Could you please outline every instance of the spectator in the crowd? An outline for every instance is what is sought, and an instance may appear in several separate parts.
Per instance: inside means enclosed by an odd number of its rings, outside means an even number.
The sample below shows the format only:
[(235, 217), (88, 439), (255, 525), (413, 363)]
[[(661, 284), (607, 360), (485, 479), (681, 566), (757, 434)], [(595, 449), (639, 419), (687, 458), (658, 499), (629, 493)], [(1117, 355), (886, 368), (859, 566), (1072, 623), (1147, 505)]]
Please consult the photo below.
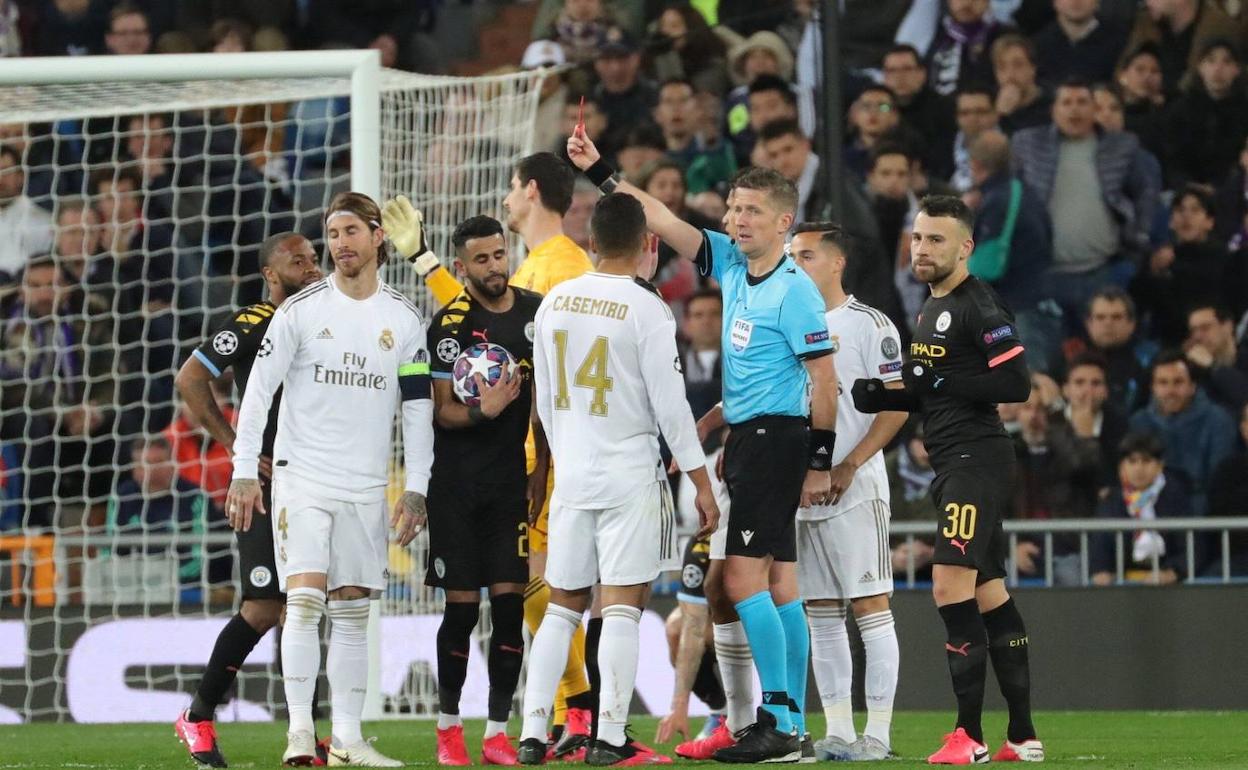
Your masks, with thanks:
[(706, 189), (727, 182), (736, 170), (735, 156), (727, 143), (720, 142), (713, 146), (708, 145), (700, 134), (701, 116), (701, 107), (691, 83), (685, 80), (669, 80), (660, 87), (658, 104), (654, 113), (655, 121), (662, 132), (668, 156), (678, 162), (682, 168), (696, 173)]
[(659, 82), (675, 79), (688, 80), (696, 90), (722, 95), (727, 92), (729, 84), (726, 59), (727, 53), (724, 41), (713, 31), (703, 15), (683, 0), (668, 3), (654, 24), (648, 44), (651, 71)]
[[(642, 169), (637, 181), (639, 187), (660, 201), (676, 216), (698, 229), (718, 230), (719, 222), (705, 216), (686, 205), (687, 189), (681, 165), (670, 158), (664, 158), (653, 162)], [(665, 242), (660, 241), (658, 255), (658, 267), (654, 281), (665, 300), (671, 303), (684, 301), (696, 288), (698, 278), (689, 260), (683, 259)]]
[(150, 53), (152, 49), (152, 37), (147, 14), (138, 6), (132, 3), (124, 1), (114, 6), (110, 13), (108, 30), (105, 35), (105, 43), (108, 53), (116, 55), (140, 55)]
[(554, 39), (562, 48), (568, 60), (575, 64), (588, 64), (593, 62), (607, 38), (607, 33), (614, 25), (613, 20), (604, 9), (601, 0), (565, 0), (558, 16), (548, 30), (539, 37)]
[(978, 84), (970, 84), (960, 88), (955, 97), (955, 111), (958, 131), (953, 144), (953, 153), (950, 166), (952, 172), (949, 177), (951, 185), (958, 192), (966, 192), (973, 187), (970, 165), (969, 144), (984, 131), (999, 129), (999, 117), (996, 111), (994, 95), (988, 85)]
[[(551, 148), (566, 144), (566, 134), (561, 131), (562, 115), (569, 96), (569, 89), (562, 74), (557, 72), (548, 72), (543, 82), (534, 127), (533, 146), (540, 149)], [(562, 48), (551, 40), (538, 40), (529, 44), (522, 57), (520, 67), (526, 70), (560, 67), (567, 63)]]
[(1146, 41), (1155, 44), (1161, 69), (1164, 89), (1168, 92), (1176, 91), (1184, 74), (1197, 68), (1199, 56), (1209, 41), (1217, 38), (1240, 40), (1241, 34), (1238, 24), (1228, 16), (1219, 3), (1212, 0), (1167, 0), (1160, 2), (1154, 0), (1140, 6), (1126, 46), (1128, 53)]
[[(754, 151), (762, 151), (757, 142), (757, 137), (763, 126), (781, 120), (798, 120), (797, 96), (789, 84), (775, 75), (761, 75), (748, 85), (744, 116), (747, 121), (747, 129), (731, 134), (739, 166), (760, 165)], [(729, 113), (728, 121), (730, 133), (734, 126), (734, 115)]]
[(1040, 81), (1051, 84), (1059, 83), (1073, 76), (1092, 81), (1108, 80), (1112, 77), (1116, 63), (1125, 45), (1125, 30), (1116, 24), (1098, 17), (1098, 0), (1054, 0), (1053, 5), (1056, 17), (1032, 37), (1038, 56), (1037, 67)]
[(866, 176), (866, 191), (879, 228), (881, 248), (894, 258), (899, 254), (908, 238), (908, 231), (918, 210), (919, 199), (911, 187), (912, 152), (901, 143), (886, 141), (876, 145), (871, 154), (870, 166)]
[(117, 365), (112, 318), (89, 296), (69, 284), (50, 256), (32, 257), (21, 274), (21, 292), (4, 317), (0, 345), (0, 413), (3, 417), (0, 441), (21, 441), (25, 447), (28, 491), (33, 506), (48, 506), (56, 494), (57, 523), (72, 527), (81, 524), (91, 503), (102, 501), (111, 488), (114, 459), (114, 386), (125, 365)]
[(1029, 39), (1014, 33), (1000, 35), (992, 45), (990, 56), (997, 88), (995, 105), (1002, 129), (1007, 135), (1019, 130), (1047, 124), (1050, 120), (1052, 105), (1051, 95), (1037, 81), (1036, 51)]
[(1190, 335), (1184, 347), (1188, 362), (1192, 365), (1196, 379), (1214, 401), (1233, 414), (1240, 414), (1248, 403), (1248, 347), (1236, 343), (1234, 319), (1222, 304), (1201, 303), (1194, 306), (1188, 313), (1187, 322)]
[(1236, 45), (1228, 40), (1211, 40), (1201, 49), (1195, 74), (1183, 92), (1173, 103), (1166, 126), (1166, 141), (1170, 151), (1165, 164), (1167, 189), (1176, 189), (1189, 181), (1216, 186), (1221, 184), (1234, 166), (1248, 136), (1248, 94), (1240, 77), (1242, 70), (1240, 55)]
[(1091, 87), (1084, 81), (1068, 81), (1057, 88), (1051, 125), (1021, 130), (1012, 139), (1014, 165), (1019, 176), (1047, 205), (1053, 226), (1053, 297), (1070, 318), (1076, 318), (1094, 292), (1112, 279), (1111, 262), (1119, 258), (1126, 264), (1147, 250), (1149, 231), (1159, 192), (1146, 155), (1141, 152), (1138, 140), (1128, 133), (1098, 133)]
[[(1149, 382), (1148, 368), (1159, 349), (1154, 341), (1142, 336), (1137, 338), (1138, 320), (1134, 300), (1121, 288), (1111, 285), (1103, 288), (1094, 294), (1085, 310), (1084, 319), (1087, 341), (1086, 350), (1100, 356), (1105, 362), (1109, 392), (1109, 402), (1127, 416), (1147, 403)], [(1075, 346), (1068, 358), (1073, 361), (1082, 350)]]
[(597, 187), (582, 175), (578, 175), (574, 188), (571, 205), (562, 220), (563, 232), (578, 245), (588, 253), (590, 249), (590, 232), (589, 223), (595, 206), (601, 194)]
[(1117, 132), (1126, 130), (1124, 108), (1121, 91), (1114, 83), (1103, 82), (1093, 85), (1093, 97), (1095, 105), (1095, 117), (1096, 123), (1100, 130), (1106, 132)]
[(630, 181), (635, 182), (647, 165), (667, 156), (667, 145), (660, 129), (653, 124), (645, 123), (635, 126), (622, 137), (621, 144), (616, 153), (616, 165), (621, 174)]
[(886, 52), (882, 61), (883, 84), (892, 91), (899, 110), (902, 125), (925, 137), (924, 165), (932, 173), (946, 180), (952, 173), (952, 146), (957, 127), (952, 100), (935, 92), (928, 83), (927, 70), (918, 51), (911, 45), (897, 44)]
[(238, 53), (250, 51), (254, 32), (248, 23), (242, 20), (234, 18), (221, 18), (214, 22), (210, 30), (211, 42), (211, 51), (215, 53)]
[(725, 191), (732, 176), (723, 177), (723, 168), (729, 164), (734, 174), (738, 167), (734, 147), (726, 139), (723, 114), (723, 100), (718, 96), (705, 92), (699, 92), (694, 95), (698, 106), (699, 125), (697, 133), (706, 151), (706, 156), (685, 169), (686, 182), (691, 196), (697, 196), (710, 191)]
[(765, 125), (759, 133), (759, 143), (767, 157), (766, 166), (779, 172), (797, 187), (798, 204), (793, 224), (817, 220), (828, 205), (819, 158), (813, 151), (810, 140), (803, 134), (797, 122), (792, 120), (780, 120)]
[[(179, 408), (176, 418), (163, 432), (163, 437), (170, 445), (178, 476), (203, 490), (218, 507), (224, 506), (232, 472), (231, 452), (207, 432), (192, 411), (183, 403)], [(228, 396), (214, 381), (213, 394), (222, 414), (231, 425), (236, 421), (235, 408), (228, 403)]]
[(104, 36), (109, 27), (109, 3), (105, 0), (55, 0), (55, 2), (43, 3), (35, 26), (32, 55), (44, 56), (88, 55), (101, 53), (104, 49)]
[(929, 65), (929, 81), (938, 94), (947, 95), (954, 93), (958, 87), (969, 82), (986, 82), (991, 79), (992, 73), (989, 51), (996, 38), (1008, 30), (991, 12), (988, 0), (946, 0), (946, 12), (940, 21), (933, 39), (927, 50)]
[(13, 282), (31, 257), (36, 254), (45, 253), (51, 248), (53, 236), (51, 215), (25, 194), (25, 174), (20, 153), (8, 144), (0, 144), (0, 285)]
[(636, 126), (648, 123), (658, 100), (658, 88), (654, 82), (644, 77), (641, 72), (641, 55), (635, 40), (629, 33), (618, 27), (611, 27), (593, 63), (599, 81), (594, 91), (597, 100), (607, 119), (607, 142), (609, 147), (621, 147), (623, 137)]
[(438, 40), (429, 34), (436, 20), (435, 4), (410, 0), (318, 0), (310, 20), (314, 37), (323, 45), (330, 47), (368, 48), (380, 50), (382, 66), (418, 70), (424, 72), (438, 72), (442, 65)]
[[(1036, 520), (1091, 517), (1096, 509), (1101, 474), (1100, 449), (1095, 440), (1078, 440), (1060, 414), (1050, 411), (1040, 389), (1033, 389), (1031, 396), (1020, 408), (1018, 416), (1020, 431), (1014, 438), (1017, 461), (1014, 506), (1014, 518)], [(1053, 584), (1065, 586), (1081, 584), (1079, 538), (1072, 533), (1052, 537)], [(1028, 576), (1045, 577), (1044, 537), (1021, 537), (1014, 553), (1020, 574)]]
[(13, 149), (21, 159), (25, 174), (25, 195), (43, 208), (53, 208), (53, 193), (79, 194), (81, 188), (81, 173), (77, 168), (81, 161), (81, 155), (71, 142), (59, 141), (53, 133), (53, 125), (37, 123), (12, 122), (0, 124), (0, 143)]
[(737, 153), (739, 164), (747, 160), (754, 145), (758, 127), (777, 118), (774, 114), (755, 117), (751, 103), (751, 86), (762, 78), (771, 88), (782, 87), (786, 99), (792, 103), (793, 117), (798, 115), (797, 92), (793, 83), (794, 65), (792, 53), (786, 43), (774, 31), (759, 31), (729, 51), (729, 73), (737, 86), (730, 91), (724, 102), (727, 133)]
[(1128, 52), (1118, 70), (1116, 81), (1122, 90), (1125, 129), (1137, 136), (1144, 147), (1159, 158), (1166, 157), (1165, 128), (1167, 93), (1163, 86), (1160, 54), (1156, 45), (1147, 42)]
[(20, 10), (15, 0), (0, 0), (0, 58), (7, 57), (21, 57), (23, 44), (19, 18)]
[[(1099, 518), (1114, 519), (1132, 518), (1141, 521), (1189, 517), (1196, 515), (1191, 508), (1186, 479), (1167, 459), (1169, 452), (1155, 434), (1133, 432), (1123, 439), (1119, 448), (1118, 483), (1100, 503), (1097, 513)], [(1172, 584), (1185, 578), (1188, 566), (1184, 533), (1177, 531), (1136, 530), (1120, 533), (1104, 532), (1093, 535), (1089, 550), (1089, 567), (1092, 583), (1099, 586), (1112, 585), (1116, 580), (1117, 559), (1115, 543), (1121, 539), (1123, 546), (1123, 581), (1136, 583)]]
[[(1219, 236), (1227, 242), (1228, 248), (1232, 251), (1238, 251), (1248, 245), (1248, 175), (1248, 139), (1240, 148), (1234, 167), (1230, 169), (1225, 180), (1217, 192), (1215, 208), (1218, 214), (1216, 230)], [(1234, 307), (1242, 312), (1240, 302), (1236, 302)]]
[(1055, 371), (1060, 361), (1061, 333), (1060, 317), (1050, 302), (1049, 270), (1052, 262), (1052, 227), (1043, 202), (1010, 171), (1010, 141), (999, 131), (984, 131), (975, 138), (969, 148), (973, 184), (978, 193), (974, 233), (976, 248), (970, 260), (971, 272), (989, 283), (1013, 311), (1017, 332), (1028, 352), (1028, 360), (1033, 369), (1045, 372)]
[[(179, 563), (179, 584), (183, 590), (196, 588), (207, 582), (221, 582), (229, 579), (230, 559), (227, 550), (224, 556), (208, 559), (201, 538), (210, 529), (226, 529), (226, 519), (198, 486), (178, 474), (174, 455), (168, 441), (162, 437), (136, 439), (131, 446), (132, 473), (118, 483), (115, 493), (109, 500), (106, 525), (109, 534), (170, 534), (179, 536), (175, 549)], [(164, 553), (169, 546), (146, 546), (146, 554)], [(130, 552), (132, 547), (124, 546), (117, 549), (118, 555)]]
[(1225, 289), (1222, 281), (1227, 269), (1227, 252), (1224, 244), (1213, 236), (1215, 223), (1212, 196), (1197, 186), (1187, 185), (1172, 199), (1170, 221), (1172, 240), (1156, 249), (1133, 281), (1131, 287), (1141, 311), (1150, 318), (1150, 334), (1166, 347), (1177, 345), (1187, 337), (1187, 308), (1195, 301), (1219, 301)]
[(1121, 408), (1109, 402), (1108, 370), (1105, 361), (1097, 353), (1085, 352), (1075, 357), (1067, 367), (1065, 380), (1062, 386), (1063, 414), (1070, 441), (1080, 443), (1086, 442), (1095, 444), (1099, 454), (1099, 489), (1105, 489), (1115, 483), (1118, 445), (1127, 432), (1127, 416)]
[(849, 118), (851, 132), (843, 151), (844, 166), (861, 180), (866, 177), (872, 150), (879, 142), (887, 137), (896, 137), (900, 123), (900, 116), (894, 96), (886, 86), (872, 84), (862, 91), (850, 107)]
[(1158, 355), (1153, 364), (1151, 375), (1152, 399), (1147, 407), (1132, 415), (1128, 424), (1131, 432), (1148, 432), (1160, 436), (1165, 446), (1165, 461), (1169, 467), (1183, 471), (1191, 485), (1190, 509), (1193, 515), (1204, 515), (1209, 482), (1214, 469), (1234, 451), (1237, 438), (1234, 421), (1226, 410), (1214, 403), (1196, 383), (1190, 365), (1181, 350), (1169, 350)]
[[(723, 302), (720, 293), (714, 289), (702, 289), (690, 296), (684, 305), (683, 319), (678, 344), (686, 390), (686, 395), (694, 416), (700, 418), (720, 401), (722, 376), (720, 362)], [(716, 432), (707, 438), (712, 441), (720, 435)], [(712, 451), (715, 447), (709, 446), (706, 451)]]
[[(941, 516), (932, 499), (930, 488), (935, 476), (923, 439), (921, 419), (912, 418), (901, 431), (898, 449), (885, 455), (887, 473), (890, 483), (890, 508), (892, 521), (919, 521), (930, 522)], [(930, 579), (933, 546), (930, 537), (916, 538), (908, 542), (905, 537), (891, 536), (890, 541), (892, 571), (898, 580), (905, 580), (912, 565), (917, 580)]]
[[(1239, 411), (1239, 431), (1242, 444), (1238, 452), (1218, 466), (1210, 483), (1208, 516), (1235, 517), (1248, 515), (1248, 451), (1244, 451), (1243, 445), (1248, 445), (1248, 406)], [(1248, 575), (1248, 531), (1240, 530), (1229, 533), (1229, 558), (1231, 574), (1237, 576)], [(1220, 577), (1223, 573), (1220, 537), (1218, 545), (1210, 550), (1212, 558), (1207, 561), (1205, 575)]]
[(62, 198), (57, 204), (56, 234), (53, 255), (59, 268), (66, 273), (72, 285), (93, 293), (111, 309), (116, 279), (112, 257), (102, 250), (103, 229), (98, 214), (84, 198)]

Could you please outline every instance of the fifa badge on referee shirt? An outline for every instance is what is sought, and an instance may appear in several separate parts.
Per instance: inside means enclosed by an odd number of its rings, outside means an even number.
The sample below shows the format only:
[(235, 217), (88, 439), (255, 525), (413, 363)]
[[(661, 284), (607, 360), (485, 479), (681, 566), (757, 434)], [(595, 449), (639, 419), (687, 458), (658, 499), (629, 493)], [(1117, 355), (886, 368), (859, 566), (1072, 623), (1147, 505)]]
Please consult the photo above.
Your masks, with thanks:
[(748, 346), (752, 333), (753, 323), (742, 319), (738, 319), (734, 321), (731, 331), (731, 342), (734, 349), (738, 352), (742, 351)]
[(394, 341), (391, 329), (384, 329), (381, 334), (379, 340), (379, 345), (382, 351), (390, 351), (394, 346)]

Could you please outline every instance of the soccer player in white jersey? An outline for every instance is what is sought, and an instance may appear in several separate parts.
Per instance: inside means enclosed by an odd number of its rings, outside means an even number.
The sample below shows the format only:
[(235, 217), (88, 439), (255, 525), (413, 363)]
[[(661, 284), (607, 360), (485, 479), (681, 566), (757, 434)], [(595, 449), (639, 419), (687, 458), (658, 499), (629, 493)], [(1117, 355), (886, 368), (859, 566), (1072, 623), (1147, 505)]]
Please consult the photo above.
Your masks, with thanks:
[(558, 469), (551, 503), (547, 576), (552, 598), (531, 646), (523, 708), (524, 722), (518, 758), (522, 764), (542, 764), (546, 754), (547, 722), (572, 635), (589, 603), (592, 585), (600, 583), (603, 624), (598, 656), (601, 684), (597, 735), (586, 756), (587, 764), (628, 766), (669, 761), (624, 734), (637, 671), (641, 609), (647, 587), (658, 576), (661, 563), (675, 557), (674, 515), (659, 454), (658, 436), (661, 430), (679, 467), (691, 476), (697, 490), (696, 502), (705, 535), (718, 525), (719, 512), (689, 406), (685, 398), (672, 314), (660, 296), (636, 281), (638, 264), (647, 248), (646, 220), (641, 204), (631, 196), (613, 193), (600, 199), (591, 218), (592, 249), (600, 256), (596, 270), (558, 285), (547, 295), (537, 313), (533, 356), (537, 409)]
[[(312, 699), (320, 665), (319, 621), (327, 613), (332, 622), (327, 664), (332, 714), (331, 766), (394, 767), (403, 764), (379, 753), (360, 734), (368, 667), (369, 595), (387, 587), (387, 518), (401, 547), (409, 544), (426, 521), (425, 497), (431, 469), (433, 437), (430, 369), (424, 322), (412, 302), (380, 280), (378, 270), (385, 257), (379, 207), (360, 193), (341, 193), (332, 200), (324, 225), (335, 272), (285, 301), (275, 314), (259, 350), (240, 412), (227, 514), (233, 528), (245, 530), (253, 525), (253, 510), (265, 515), (257, 471), (263, 430), (274, 390), (283, 386), (272, 472), (273, 527), (279, 579), (288, 600), (281, 650), (285, 690), (290, 718), (285, 765), (309, 766), (315, 757)], [(392, 423), (401, 404), (406, 484), (391, 516), (387, 517), (385, 492), (389, 477)]]
[[(836, 428), (839, 439), (833, 455), (831, 501), (797, 510), (798, 586), (806, 605), (811, 635), (811, 658), (826, 719), (827, 736), (814, 745), (821, 760), (881, 760), (889, 757), (891, 717), (898, 674), (898, 644), (888, 598), (893, 589), (888, 538), (889, 488), (882, 451), (908, 418), (905, 412), (864, 413), (855, 409), (848, 389), (840, 389)], [(882, 380), (887, 388), (902, 389), (900, 337), (892, 322), (882, 313), (847, 295), (842, 286), (849, 244), (846, 233), (832, 222), (800, 224), (790, 245), (794, 261), (812, 278), (826, 302), (828, 330), (833, 344), (836, 369), (845, 382), (874, 378)], [(861, 739), (855, 735), (851, 698), (853, 667), (846, 627), (847, 601), (851, 607), (865, 648), (867, 724)]]

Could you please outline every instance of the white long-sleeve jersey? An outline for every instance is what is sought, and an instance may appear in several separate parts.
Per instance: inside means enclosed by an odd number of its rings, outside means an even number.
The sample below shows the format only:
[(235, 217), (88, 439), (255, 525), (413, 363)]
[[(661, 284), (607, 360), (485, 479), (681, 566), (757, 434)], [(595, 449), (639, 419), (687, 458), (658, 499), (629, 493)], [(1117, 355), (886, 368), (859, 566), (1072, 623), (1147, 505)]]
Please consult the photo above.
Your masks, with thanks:
[(271, 401), (279, 385), (283, 387), (273, 462), (275, 474), (297, 476), (301, 486), (331, 499), (370, 503), (384, 496), (389, 477), (392, 429), (396, 410), (401, 403), (407, 490), (426, 494), (433, 454), (433, 412), (425, 325), (417, 308), (398, 291), (381, 282), (376, 293), (361, 301), (343, 295), (332, 275), (287, 299), (278, 309), (261, 344), (242, 403), (234, 449), (234, 479), (256, 479), (262, 437)]
[(672, 314), (662, 299), (630, 277), (591, 272), (555, 286), (542, 303), (535, 319), (534, 362), (538, 412), (552, 451), (555, 476), (553, 499), (567, 506), (594, 509), (614, 507), (637, 495), (640, 487), (666, 477), (660, 465), (658, 436), (661, 431), (680, 468), (687, 471), (706, 464), (686, 397)]

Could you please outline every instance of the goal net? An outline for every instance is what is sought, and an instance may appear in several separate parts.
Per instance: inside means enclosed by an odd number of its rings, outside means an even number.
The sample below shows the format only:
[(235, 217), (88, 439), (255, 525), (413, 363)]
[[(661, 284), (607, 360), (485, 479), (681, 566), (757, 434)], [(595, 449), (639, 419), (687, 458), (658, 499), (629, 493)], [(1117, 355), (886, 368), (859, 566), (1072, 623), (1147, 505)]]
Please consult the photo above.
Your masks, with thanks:
[[(235, 547), (221, 510), (231, 466), (222, 448), (212, 445), (176, 396), (175, 374), (194, 348), (235, 309), (263, 298), (257, 260), (260, 242), (275, 232), (300, 231), (323, 253), (321, 220), (331, 196), (360, 180), (360, 141), (373, 141), (380, 163), (379, 195), (407, 194), (424, 211), (434, 250), (447, 259), (454, 224), (476, 213), (499, 217), (514, 163), (529, 151), (541, 76), (534, 73), (464, 79), (381, 71), (380, 137), (352, 136), (351, 77), (156, 80), (93, 82), (93, 59), (83, 58), (74, 84), (0, 86), (0, 275), (0, 721), (168, 721), (187, 704), (217, 635), (238, 604)], [(391, 587), (382, 601), (379, 707), (390, 714), (424, 714), (435, 710), (434, 663), (435, 596), (423, 587), (424, 548), (391, 551)], [(219, 717), (226, 721), (284, 718), (274, 636), (257, 645)], [(401, 262), (386, 266), (387, 280), (432, 311), (411, 270)], [(239, 404), (229, 384), (217, 396), (228, 416)], [(466, 692), (465, 713), (485, 708)]]

